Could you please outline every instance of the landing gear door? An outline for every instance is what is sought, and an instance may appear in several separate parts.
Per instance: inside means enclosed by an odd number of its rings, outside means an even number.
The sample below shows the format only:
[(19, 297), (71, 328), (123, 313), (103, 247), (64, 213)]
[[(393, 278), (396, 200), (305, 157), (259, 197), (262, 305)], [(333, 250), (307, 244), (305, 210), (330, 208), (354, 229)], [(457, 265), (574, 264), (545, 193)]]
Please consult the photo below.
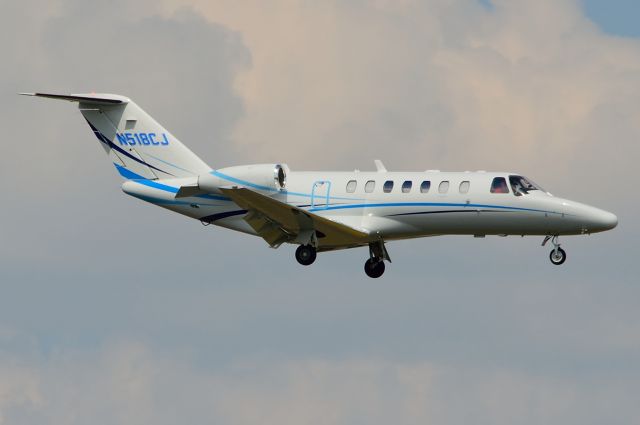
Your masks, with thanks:
[(311, 209), (327, 209), (330, 203), (330, 196), (331, 182), (326, 180), (321, 180), (313, 183), (311, 194)]

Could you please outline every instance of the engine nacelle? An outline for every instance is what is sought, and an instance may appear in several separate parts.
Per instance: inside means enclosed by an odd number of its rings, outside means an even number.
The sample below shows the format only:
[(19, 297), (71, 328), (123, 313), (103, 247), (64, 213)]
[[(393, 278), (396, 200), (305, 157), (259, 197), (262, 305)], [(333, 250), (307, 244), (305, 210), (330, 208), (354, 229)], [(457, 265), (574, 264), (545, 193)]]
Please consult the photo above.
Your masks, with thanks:
[(256, 165), (235, 166), (220, 169), (208, 174), (198, 176), (198, 189), (211, 193), (217, 192), (219, 187), (237, 186), (250, 188), (255, 190), (268, 191), (280, 191), (285, 189), (287, 176), (289, 169), (286, 164), (254, 164)]

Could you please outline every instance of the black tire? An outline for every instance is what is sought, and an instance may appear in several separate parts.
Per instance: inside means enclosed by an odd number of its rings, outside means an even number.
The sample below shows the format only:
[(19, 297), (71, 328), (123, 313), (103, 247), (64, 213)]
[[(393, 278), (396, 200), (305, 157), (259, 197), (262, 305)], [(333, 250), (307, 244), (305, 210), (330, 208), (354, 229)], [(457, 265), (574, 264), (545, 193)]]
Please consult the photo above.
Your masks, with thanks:
[(559, 265), (563, 264), (566, 260), (566, 253), (562, 248), (558, 248), (557, 251), (557, 256), (556, 253), (556, 249), (553, 249), (550, 253), (549, 257), (551, 262), (555, 265)]
[(299, 264), (306, 266), (313, 264), (316, 259), (317, 255), (317, 251), (313, 246), (309, 245), (301, 245), (296, 249), (295, 256)]
[(364, 269), (366, 274), (371, 278), (378, 278), (383, 275), (385, 269), (385, 265), (383, 261), (374, 260), (370, 258), (365, 262)]

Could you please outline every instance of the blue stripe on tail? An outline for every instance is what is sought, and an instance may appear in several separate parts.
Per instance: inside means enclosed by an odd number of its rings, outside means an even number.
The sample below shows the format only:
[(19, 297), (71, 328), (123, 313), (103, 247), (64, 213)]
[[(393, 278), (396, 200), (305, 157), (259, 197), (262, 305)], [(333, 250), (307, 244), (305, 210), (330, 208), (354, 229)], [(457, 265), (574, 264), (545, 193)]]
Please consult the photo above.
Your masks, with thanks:
[[(150, 168), (175, 177), (175, 175), (173, 174), (158, 168), (132, 155), (128, 152), (116, 145), (100, 132), (96, 127), (92, 125), (90, 121), (85, 118), (88, 124), (100, 142), (105, 144), (110, 148), (115, 150), (120, 153), (133, 160)], [(144, 178), (140, 176), (136, 178)], [(123, 177), (127, 178), (129, 177), (125, 177), (123, 174)], [(122, 175), (122, 172), (119, 173)]]

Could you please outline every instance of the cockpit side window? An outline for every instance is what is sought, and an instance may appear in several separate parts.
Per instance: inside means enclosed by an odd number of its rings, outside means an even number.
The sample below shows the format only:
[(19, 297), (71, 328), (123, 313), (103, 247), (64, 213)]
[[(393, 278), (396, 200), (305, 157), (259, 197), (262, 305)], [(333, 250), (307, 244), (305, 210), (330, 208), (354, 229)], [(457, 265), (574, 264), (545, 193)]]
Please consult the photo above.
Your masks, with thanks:
[(509, 181), (513, 192), (515, 196), (527, 195), (530, 191), (535, 190), (543, 190), (542, 188), (526, 178), (522, 176), (511, 175), (509, 177)]
[(504, 177), (495, 177), (492, 182), (490, 190), (491, 193), (509, 193), (509, 191), (506, 180)]

